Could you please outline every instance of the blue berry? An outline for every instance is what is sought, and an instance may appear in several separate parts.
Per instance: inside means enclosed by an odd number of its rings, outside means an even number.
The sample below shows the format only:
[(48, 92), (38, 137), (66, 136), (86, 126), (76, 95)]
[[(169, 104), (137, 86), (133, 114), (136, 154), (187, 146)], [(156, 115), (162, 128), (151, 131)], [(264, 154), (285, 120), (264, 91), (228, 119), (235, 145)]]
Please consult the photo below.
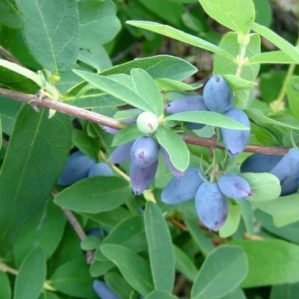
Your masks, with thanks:
[(91, 158), (85, 155), (79, 151), (78, 151), (71, 154), (66, 162), (62, 172), (61, 175), (58, 180), (58, 184), (62, 186), (66, 186), (71, 185), (87, 177), (90, 169), (96, 162)]
[[(176, 99), (169, 103), (166, 108), (167, 113), (172, 114), (188, 111), (204, 111), (208, 110), (203, 100), (203, 97), (199, 96), (193, 96), (188, 96)], [(186, 123), (187, 127), (192, 130), (201, 129), (204, 125), (201, 124), (189, 123), (190, 122)]]
[[(221, 128), (222, 135), (225, 148), (227, 149), (230, 156), (235, 156), (241, 153), (245, 148), (248, 142), (250, 135), (250, 131), (234, 130)], [(227, 116), (245, 125), (246, 126), (250, 127), (250, 122), (246, 114), (240, 109), (233, 108), (228, 111), (224, 114)]]
[(144, 136), (136, 139), (133, 144), (131, 148), (131, 162), (140, 167), (147, 167), (154, 163), (157, 160), (159, 152), (159, 146), (157, 142), (153, 138)]
[(214, 231), (218, 231), (225, 221), (227, 217), (228, 211), (228, 207), (227, 200), (221, 192), (217, 184), (215, 183), (209, 183), (205, 182), (200, 185), (197, 191), (195, 198), (195, 202), (197, 214), (199, 218), (206, 227)]
[(147, 189), (153, 180), (155, 176), (158, 164), (158, 163), (157, 159), (154, 163), (146, 167), (144, 167), (137, 165), (132, 161), (131, 160), (130, 171), (130, 176), (132, 188), (135, 195), (139, 195), (140, 194), (146, 189)]
[(232, 94), (230, 89), (227, 83), (222, 76), (212, 76), (205, 85), (203, 91), (203, 96), (204, 102), (207, 108), (212, 111), (216, 112), (223, 113), (227, 111), (232, 108)]
[(99, 298), (104, 299), (121, 299), (102, 281), (98, 280), (94, 280), (93, 284), (93, 288), (96, 293), (99, 297)]
[(282, 156), (276, 155), (270, 155), (257, 153), (250, 156), (242, 163), (241, 168), (241, 172), (253, 172), (255, 173), (270, 172), (279, 161), (281, 160)]
[(235, 174), (225, 174), (220, 177), (218, 181), (218, 186), (221, 192), (226, 196), (232, 198), (236, 200), (241, 200), (251, 196), (251, 188), (248, 182), (243, 178)]
[(125, 143), (118, 146), (112, 153), (109, 158), (109, 161), (114, 164), (120, 164), (130, 160), (130, 154), (131, 148), (133, 144), (133, 140), (132, 142)]
[(88, 177), (101, 176), (113, 176), (113, 173), (110, 167), (105, 163), (97, 163), (91, 167), (88, 173)]
[(200, 169), (196, 168), (188, 168), (185, 172), (181, 177), (174, 177), (163, 190), (161, 195), (162, 201), (168, 204), (178, 204), (186, 201), (190, 199), (194, 198), (198, 188), (203, 182), (203, 178)]

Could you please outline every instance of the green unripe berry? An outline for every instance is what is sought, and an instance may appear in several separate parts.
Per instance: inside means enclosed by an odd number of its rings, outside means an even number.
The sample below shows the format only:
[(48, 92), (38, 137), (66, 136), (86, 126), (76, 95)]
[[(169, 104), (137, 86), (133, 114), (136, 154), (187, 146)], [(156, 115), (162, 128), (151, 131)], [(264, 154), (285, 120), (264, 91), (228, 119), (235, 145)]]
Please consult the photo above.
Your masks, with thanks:
[(140, 131), (141, 132), (145, 134), (151, 134), (155, 132), (158, 127), (159, 123), (157, 116), (153, 113), (149, 111), (145, 112), (140, 113), (136, 121), (137, 127)]

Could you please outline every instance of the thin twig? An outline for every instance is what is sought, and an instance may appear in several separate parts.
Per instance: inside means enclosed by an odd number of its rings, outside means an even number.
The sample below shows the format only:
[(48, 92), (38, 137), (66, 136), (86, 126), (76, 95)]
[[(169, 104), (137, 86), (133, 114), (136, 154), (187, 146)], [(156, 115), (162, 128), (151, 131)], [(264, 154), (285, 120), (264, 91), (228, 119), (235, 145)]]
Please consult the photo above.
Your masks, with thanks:
[[(24, 103), (33, 105), (35, 107), (40, 108), (44, 107), (50, 109), (52, 109), (65, 114), (84, 119), (102, 125), (118, 129), (123, 127), (123, 124), (119, 122), (112, 118), (81, 108), (68, 104), (53, 100), (48, 98), (38, 99), (38, 96), (23, 93), (2, 88), (0, 88), (0, 96), (1, 96)], [(214, 138), (206, 138), (186, 135), (182, 135), (182, 137), (186, 143), (190, 144), (199, 145), (204, 147), (213, 148), (217, 148), (224, 149), (223, 145), (217, 144)], [(244, 151), (247, 152), (268, 154), (277, 155), (283, 155), (288, 152), (288, 148), (282, 147), (268, 147), (256, 145), (247, 145)]]
[[(78, 236), (81, 241), (83, 241), (85, 238), (86, 240), (86, 235), (79, 222), (74, 214), (69, 210), (65, 208), (62, 208), (62, 210), (70, 224)], [(93, 260), (94, 254), (92, 250), (88, 251), (86, 251), (86, 255), (87, 263), (90, 264)]]
[(7, 60), (14, 63), (19, 64), (17, 65), (22, 65), (20, 61), (7, 50), (3, 47), (0, 44), (0, 55)]
[(15, 269), (4, 263), (0, 263), (0, 271), (9, 273), (14, 275), (18, 275), (18, 271)]
[(27, 94), (21, 92), (9, 90), (9, 89), (0, 88), (0, 95), (5, 97), (11, 99), (24, 103), (29, 104), (37, 108), (41, 108), (44, 107), (50, 109), (69, 115), (83, 119), (89, 120), (89, 121), (114, 128), (118, 129), (124, 127), (121, 123), (112, 118), (81, 108), (61, 102), (53, 100), (49, 98), (45, 97), (43, 99), (39, 99), (37, 95)]

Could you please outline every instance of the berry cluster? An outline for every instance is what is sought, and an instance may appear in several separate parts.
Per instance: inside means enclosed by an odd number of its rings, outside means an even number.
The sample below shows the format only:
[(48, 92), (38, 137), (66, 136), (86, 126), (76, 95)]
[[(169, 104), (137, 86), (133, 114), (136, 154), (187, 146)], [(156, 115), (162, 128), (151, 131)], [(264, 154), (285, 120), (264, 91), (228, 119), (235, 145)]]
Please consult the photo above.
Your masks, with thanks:
[(158, 165), (158, 158), (160, 151), (170, 171), (175, 175), (182, 175), (182, 173), (175, 168), (171, 162), (167, 153), (164, 148), (159, 145), (155, 139), (149, 136), (142, 136), (131, 142), (126, 143), (119, 146), (114, 150), (109, 158), (110, 162), (116, 164), (120, 164), (131, 160), (130, 167), (130, 175), (131, 183), (134, 194), (138, 195), (142, 193), (151, 183), (155, 176)]
[[(212, 76), (203, 88), (203, 96), (189, 96), (177, 99), (168, 104), (166, 109), (169, 114), (173, 114), (188, 111), (211, 111), (221, 113), (243, 124), (248, 127), (250, 126), (250, 122), (245, 112), (240, 109), (233, 108), (233, 98), (232, 93), (225, 79), (220, 76)], [(241, 153), (244, 149), (250, 136), (250, 131), (243, 131), (227, 129), (222, 128), (221, 131), (224, 145), (230, 156), (235, 156)], [(200, 129), (204, 125), (188, 123), (187, 127), (191, 129)]]
[(70, 155), (66, 162), (62, 172), (58, 180), (58, 184), (62, 186), (66, 186), (71, 185), (87, 177), (100, 176), (113, 176), (113, 173), (111, 169), (107, 164), (102, 162), (98, 163), (93, 159), (85, 155), (78, 150)]
[(168, 204), (177, 204), (195, 198), (195, 206), (199, 218), (206, 227), (212, 230), (217, 231), (222, 226), (226, 219), (228, 211), (228, 206), (226, 197), (231, 198), (237, 201), (245, 199), (251, 195), (251, 188), (248, 182), (243, 178), (233, 173), (225, 174), (220, 177), (217, 183), (207, 182), (200, 169), (194, 168), (190, 168), (180, 177), (173, 178), (164, 189), (161, 195), (162, 201)]

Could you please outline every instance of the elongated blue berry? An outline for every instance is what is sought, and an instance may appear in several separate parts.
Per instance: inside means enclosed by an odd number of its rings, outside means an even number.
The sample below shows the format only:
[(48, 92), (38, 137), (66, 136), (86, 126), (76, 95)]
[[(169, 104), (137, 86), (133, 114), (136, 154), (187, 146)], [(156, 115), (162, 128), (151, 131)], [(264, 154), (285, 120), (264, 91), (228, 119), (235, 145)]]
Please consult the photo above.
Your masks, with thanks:
[(241, 172), (253, 172), (255, 173), (270, 172), (279, 161), (281, 160), (282, 156), (276, 155), (270, 155), (257, 153), (250, 156), (242, 163), (241, 168)]
[(157, 159), (154, 163), (146, 167), (142, 167), (137, 165), (132, 162), (131, 161), (130, 168), (130, 176), (132, 188), (135, 195), (137, 195), (141, 194), (144, 190), (148, 188), (153, 180), (154, 179), (158, 164), (158, 163)]
[(241, 200), (251, 196), (251, 188), (248, 182), (243, 178), (242, 177), (235, 174), (225, 174), (220, 177), (218, 181), (218, 186), (221, 192), (226, 196), (232, 198), (236, 200)]
[(89, 170), (96, 162), (91, 158), (85, 155), (79, 151), (72, 153), (69, 157), (58, 180), (58, 184), (62, 186), (65, 186), (73, 184), (87, 177)]
[(281, 160), (277, 163), (271, 171), (272, 174), (276, 176), (281, 180), (282, 180), (287, 177), (298, 177), (299, 173), (299, 150), (294, 148), (290, 149), (288, 153), (283, 156)]
[(281, 196), (284, 196), (292, 194), (297, 192), (299, 187), (299, 178), (298, 176), (296, 177), (286, 177), (280, 181), (281, 187)]
[(216, 112), (223, 113), (227, 111), (232, 108), (232, 94), (230, 89), (227, 83), (223, 77), (219, 76), (212, 76), (205, 85), (203, 90), (203, 94), (204, 102), (207, 108), (212, 111)]
[(204, 105), (203, 97), (194, 95), (190, 96), (186, 96), (181, 98), (176, 99), (169, 103), (168, 104), (166, 108), (167, 113), (172, 114), (188, 111), (196, 111), (207, 110), (207, 108), (205, 104)]
[[(230, 156), (235, 156), (241, 153), (244, 149), (248, 142), (250, 135), (250, 130), (246, 131), (226, 129), (221, 128), (222, 135), (225, 148), (227, 149)], [(240, 109), (231, 108), (227, 113), (226, 111), (225, 115), (239, 122), (248, 127), (250, 127), (250, 122), (246, 114)]]
[(133, 144), (131, 150), (131, 161), (136, 165), (141, 167), (145, 167), (149, 166), (155, 162), (157, 160), (159, 152), (159, 146), (157, 142), (153, 138), (144, 136), (136, 139)]
[[(198, 96), (192, 95), (194, 96), (188, 96), (176, 99), (169, 103), (166, 108), (167, 113), (172, 114), (188, 111), (204, 111), (208, 110), (203, 100), (203, 96)], [(193, 123), (186, 123), (186, 124), (189, 129), (194, 130), (202, 128), (205, 125)]]
[(97, 163), (91, 167), (88, 173), (88, 177), (99, 176), (113, 176), (113, 173), (110, 167), (105, 163)]
[(93, 284), (93, 288), (96, 293), (99, 297), (99, 298), (104, 299), (120, 299), (105, 283), (99, 280), (94, 280)]
[(161, 153), (167, 166), (170, 171), (175, 176), (181, 176), (185, 173), (181, 171), (176, 168), (171, 161), (169, 156), (166, 150), (162, 147), (161, 148)]
[(190, 199), (194, 198), (198, 188), (203, 182), (203, 178), (200, 169), (196, 168), (188, 168), (185, 172), (181, 177), (174, 177), (163, 190), (161, 195), (162, 201), (168, 204), (178, 204), (186, 201)]
[(130, 160), (130, 153), (133, 142), (129, 142), (120, 145), (113, 151), (109, 158), (109, 161), (114, 164), (120, 164)]
[(216, 183), (209, 183), (205, 182), (200, 185), (197, 192), (195, 199), (195, 203), (197, 214), (199, 218), (206, 227), (214, 231), (218, 231), (225, 221), (227, 217), (228, 210), (228, 206), (227, 201)]

